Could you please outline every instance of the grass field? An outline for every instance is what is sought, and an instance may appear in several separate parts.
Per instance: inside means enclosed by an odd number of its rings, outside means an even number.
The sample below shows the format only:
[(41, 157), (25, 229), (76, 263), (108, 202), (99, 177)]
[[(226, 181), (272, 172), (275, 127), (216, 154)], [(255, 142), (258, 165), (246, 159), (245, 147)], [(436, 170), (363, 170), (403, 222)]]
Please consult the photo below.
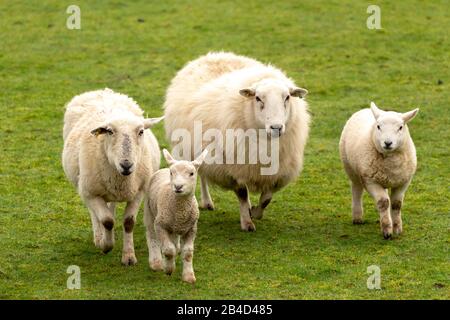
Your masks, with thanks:
[[(366, 25), (368, 2), (362, 1), (143, 1), (76, 1), (81, 9), (81, 30), (67, 30), (66, 25), (68, 1), (7, 1), (0, 2), (0, 296), (4, 299), (266, 299), (450, 299), (449, 229), (450, 223), (449, 186), (450, 46), (449, 42), (450, 12), (447, 1), (380, 1), (382, 30), (369, 30)], [(209, 51), (222, 49), (250, 56), (281, 68), (301, 86), (307, 88), (313, 122), (301, 178), (276, 194), (262, 221), (256, 221), (256, 233), (240, 232), (238, 203), (233, 193), (212, 189), (217, 211), (201, 211), (194, 263), (198, 283), (193, 286), (181, 283), (180, 267), (172, 277), (149, 271), (141, 209), (135, 231), (136, 254), (139, 262), (133, 268), (120, 265), (122, 232), (116, 232), (116, 248), (106, 256), (93, 246), (89, 215), (74, 189), (65, 178), (60, 162), (64, 106), (74, 95), (90, 90), (108, 87), (134, 97), (150, 116), (161, 116), (165, 90), (174, 74), (188, 61)], [(365, 225), (355, 226), (351, 223), (349, 184), (339, 161), (338, 142), (343, 125), (351, 114), (368, 105), (372, 99), (382, 108), (404, 111), (420, 106), (421, 112), (409, 126), (418, 154), (418, 171), (407, 194), (403, 211), (404, 233), (390, 241), (383, 240), (378, 224), (378, 217), (371, 199), (365, 194)], [(67, 269), (71, 264), (81, 267), (81, 290), (66, 289)], [(367, 290), (367, 268), (372, 264), (381, 268), (381, 290)], [(162, 124), (154, 129), (162, 147), (167, 147)]]

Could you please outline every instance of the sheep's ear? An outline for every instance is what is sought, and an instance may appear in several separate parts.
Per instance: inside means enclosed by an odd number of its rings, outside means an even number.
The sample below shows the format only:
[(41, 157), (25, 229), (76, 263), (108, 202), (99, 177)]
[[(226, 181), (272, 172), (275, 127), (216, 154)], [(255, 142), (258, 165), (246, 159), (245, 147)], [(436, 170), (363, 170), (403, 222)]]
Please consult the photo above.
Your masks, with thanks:
[(244, 88), (246, 89), (241, 89), (239, 92), (239, 94), (243, 96), (248, 98), (250, 97), (254, 97), (256, 93), (255, 89), (251, 88)]
[(164, 116), (156, 118), (148, 118), (144, 120), (144, 128), (146, 129), (151, 128), (151, 127), (159, 122), (164, 119)]
[(402, 114), (402, 118), (405, 123), (409, 122), (410, 121), (416, 116), (419, 111), (419, 108), (417, 108), (413, 110)]
[(377, 107), (375, 103), (373, 102), (370, 103), (370, 108), (376, 120), (379, 117), (383, 111)]
[(176, 161), (172, 156), (167, 149), (163, 149), (163, 154), (165, 159), (169, 166), (170, 166), (176, 162)]
[(195, 167), (197, 169), (199, 168), (204, 161), (208, 153), (208, 151), (206, 148), (192, 163)]
[(294, 88), (290, 88), (289, 93), (290, 91), (290, 95), (296, 97), (303, 98), (308, 94), (308, 90), (307, 90), (303, 88), (296, 87)]
[(91, 131), (91, 134), (95, 136), (98, 136), (102, 134), (108, 133), (112, 133), (112, 129), (106, 126), (101, 126)]

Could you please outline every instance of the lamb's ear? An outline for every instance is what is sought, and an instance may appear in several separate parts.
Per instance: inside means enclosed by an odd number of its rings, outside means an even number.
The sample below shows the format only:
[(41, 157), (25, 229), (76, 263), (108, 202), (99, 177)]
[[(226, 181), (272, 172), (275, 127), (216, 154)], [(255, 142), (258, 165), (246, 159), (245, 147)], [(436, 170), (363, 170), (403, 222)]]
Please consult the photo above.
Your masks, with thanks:
[(239, 92), (239, 94), (243, 96), (248, 98), (250, 97), (254, 97), (256, 93), (255, 89), (253, 88), (244, 88), (246, 89), (241, 89)]
[(416, 116), (419, 111), (419, 108), (417, 108), (413, 110), (402, 114), (402, 118), (405, 123), (409, 122), (410, 121)]
[(95, 136), (98, 136), (102, 134), (108, 133), (112, 133), (112, 129), (106, 125), (103, 125), (91, 131), (91, 134)]
[(159, 122), (164, 119), (164, 116), (156, 118), (148, 118), (144, 120), (144, 128), (146, 129), (151, 128), (151, 127)]
[(195, 167), (197, 169), (199, 168), (204, 161), (208, 153), (208, 151), (206, 148), (192, 163)]
[(296, 88), (291, 88), (289, 89), (290, 93), (290, 95), (296, 97), (303, 98), (308, 94), (308, 90), (304, 89), (305, 88), (294, 87)]
[(370, 108), (376, 120), (379, 117), (383, 111), (378, 108), (375, 104), (376, 103), (372, 102), (370, 104)]
[(170, 166), (176, 162), (176, 161), (172, 156), (167, 149), (163, 149), (163, 154), (165, 159), (169, 166)]

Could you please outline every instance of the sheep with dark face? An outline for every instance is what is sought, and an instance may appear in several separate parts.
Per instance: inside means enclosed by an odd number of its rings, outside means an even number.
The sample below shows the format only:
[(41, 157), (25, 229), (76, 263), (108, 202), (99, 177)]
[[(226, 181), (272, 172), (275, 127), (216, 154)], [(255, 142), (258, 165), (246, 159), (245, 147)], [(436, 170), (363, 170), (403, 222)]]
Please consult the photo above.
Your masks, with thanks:
[(64, 148), (62, 156), (63, 167), (67, 177), (74, 185), (90, 212), (94, 237), (94, 244), (106, 253), (112, 249), (114, 245), (113, 227), (115, 223), (115, 203), (120, 202), (127, 202), (123, 223), (124, 237), (122, 263), (128, 265), (136, 264), (137, 260), (135, 256), (133, 240), (133, 230), (137, 213), (143, 198), (144, 193), (152, 173), (160, 168), (160, 152), (157, 140), (150, 130), (146, 130), (163, 118), (144, 119), (143, 112), (134, 100), (124, 95), (106, 89), (88, 92), (73, 98), (67, 106), (64, 121)]

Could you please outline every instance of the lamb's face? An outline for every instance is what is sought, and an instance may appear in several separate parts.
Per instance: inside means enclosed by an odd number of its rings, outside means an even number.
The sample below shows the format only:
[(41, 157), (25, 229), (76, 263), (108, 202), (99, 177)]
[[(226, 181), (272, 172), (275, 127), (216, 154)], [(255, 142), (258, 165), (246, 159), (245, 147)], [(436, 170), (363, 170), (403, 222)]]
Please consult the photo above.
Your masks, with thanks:
[(275, 138), (281, 136), (286, 131), (286, 124), (290, 118), (291, 108), (291, 100), (300, 97), (304, 97), (307, 93), (306, 89), (296, 88), (291, 88), (281, 81), (273, 79), (266, 79), (257, 83), (252, 88), (240, 90), (240, 94), (248, 98), (252, 98), (252, 106), (256, 123), (257, 129), (265, 129), (268, 135)]
[(405, 138), (405, 134), (406, 130), (404, 121), (401, 119), (401, 115), (393, 112), (387, 112), (378, 118), (374, 126), (373, 131), (373, 137), (375, 145), (378, 151), (382, 153), (387, 153), (392, 152), (396, 150), (403, 145)]
[(409, 136), (408, 129), (406, 123), (414, 118), (419, 109), (417, 109), (404, 113), (399, 113), (390, 111), (388, 112), (381, 110), (372, 102), (371, 105), (371, 110), (376, 120), (372, 130), (372, 139), (377, 150), (381, 153), (387, 154), (395, 151), (402, 147), (405, 141)]
[(185, 196), (192, 195), (195, 191), (196, 182), (197, 178), (197, 171), (194, 165), (189, 161), (177, 161), (170, 166), (170, 182), (172, 190), (176, 196)]
[(137, 118), (135, 119), (113, 120), (93, 131), (94, 135), (103, 135), (103, 144), (106, 156), (110, 165), (116, 168), (119, 173), (124, 176), (127, 176), (133, 173), (141, 156), (142, 145), (144, 140), (144, 122)]

